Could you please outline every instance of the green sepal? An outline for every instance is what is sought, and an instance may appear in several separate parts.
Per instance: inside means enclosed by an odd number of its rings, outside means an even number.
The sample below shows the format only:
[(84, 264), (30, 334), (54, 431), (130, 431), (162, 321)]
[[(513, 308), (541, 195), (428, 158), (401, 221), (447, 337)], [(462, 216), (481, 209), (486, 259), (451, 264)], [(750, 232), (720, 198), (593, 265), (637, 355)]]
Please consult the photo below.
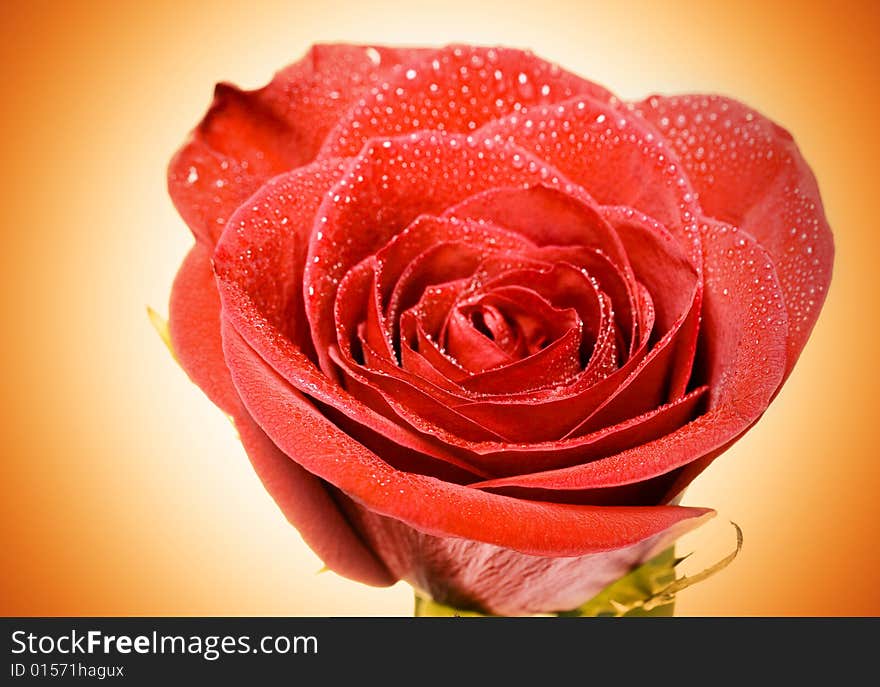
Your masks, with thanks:
[(179, 363), (171, 341), (169, 326), (168, 321), (164, 318), (155, 310), (151, 307), (147, 305), (147, 314), (152, 325), (164, 343), (174, 359)]
[(670, 547), (657, 556), (606, 587), (598, 594), (580, 607), (571, 611), (558, 613), (559, 617), (621, 617), (672, 616), (674, 609), (674, 596), (655, 605), (645, 606), (645, 603), (676, 580), (675, 567), (681, 559), (676, 558), (674, 547)]
[(488, 615), (477, 611), (460, 609), (440, 603), (416, 593), (415, 600), (414, 617), (488, 617)]

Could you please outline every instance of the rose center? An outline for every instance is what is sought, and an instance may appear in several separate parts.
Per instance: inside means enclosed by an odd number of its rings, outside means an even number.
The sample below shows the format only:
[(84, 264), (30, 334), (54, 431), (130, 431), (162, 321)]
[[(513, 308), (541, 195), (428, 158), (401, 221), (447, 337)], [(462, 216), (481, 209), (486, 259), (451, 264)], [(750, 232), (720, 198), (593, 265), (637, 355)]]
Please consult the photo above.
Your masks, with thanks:
[(579, 344), (584, 327), (576, 310), (572, 308), (558, 308), (530, 289), (519, 286), (505, 286), (486, 293), (467, 297), (454, 306), (441, 336), (441, 340), (448, 353), (474, 371), (484, 371), (532, 356), (566, 336)]

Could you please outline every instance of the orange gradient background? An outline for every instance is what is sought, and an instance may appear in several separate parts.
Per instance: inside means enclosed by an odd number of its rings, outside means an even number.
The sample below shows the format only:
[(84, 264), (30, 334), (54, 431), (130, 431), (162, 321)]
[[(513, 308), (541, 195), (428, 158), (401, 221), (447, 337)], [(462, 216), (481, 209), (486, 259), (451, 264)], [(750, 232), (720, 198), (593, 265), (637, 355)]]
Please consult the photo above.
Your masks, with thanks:
[(679, 615), (880, 615), (880, 478), (878, 396), (878, 208), (880, 17), (875, 3), (816, 3), (586, 2), (576, 0), (400, 2), (369, 0), (358, 2), (154, 2), (2, 3), (0, 47), (3, 215), (0, 224), (0, 358), (3, 368), (0, 528), (0, 614), (18, 615), (409, 615), (413, 596), (405, 584), (377, 590), (325, 573), (255, 477), (230, 424), (174, 363), (146, 319), (146, 304), (166, 314), (169, 285), (192, 240), (165, 193), (165, 167), (171, 155), (208, 106), (215, 81), (224, 80), (255, 88), (317, 41), (435, 44), (457, 41), (525, 46), (630, 98), (657, 92), (711, 91), (732, 95), (760, 109), (792, 131), (818, 178), (838, 248), (834, 276), (825, 309), (793, 375), (760, 423), (689, 488), (684, 503), (718, 509), (716, 533), (696, 557), (708, 562), (732, 544), (722, 519), (736, 520), (745, 530), (745, 548), (730, 568), (678, 597)]

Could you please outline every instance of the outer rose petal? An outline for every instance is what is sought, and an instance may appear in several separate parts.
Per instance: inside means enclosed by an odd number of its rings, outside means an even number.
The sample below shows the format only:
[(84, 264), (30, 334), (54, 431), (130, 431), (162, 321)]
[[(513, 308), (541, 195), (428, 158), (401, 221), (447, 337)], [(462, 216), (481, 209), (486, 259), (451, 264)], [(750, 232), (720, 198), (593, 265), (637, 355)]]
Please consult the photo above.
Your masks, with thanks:
[(422, 55), (422, 60), (414, 61), (393, 73), (388, 81), (372, 91), (343, 117), (327, 138), (319, 156), (355, 155), (369, 138), (391, 136), (422, 130), (439, 130), (448, 133), (469, 133), (487, 122), (532, 105), (556, 103), (576, 95), (588, 95), (604, 102), (616, 102), (615, 97), (604, 88), (551, 64), (529, 52), (516, 49), (453, 45)]
[(224, 361), (220, 336), (220, 301), (211, 264), (211, 254), (204, 244), (197, 243), (190, 251), (181, 266), (173, 284), (169, 306), (169, 325), (172, 347), (181, 365), (190, 377), (218, 407), (229, 415), (240, 409), (240, 400), (230, 378), (228, 369)]
[(311, 339), (304, 311), (305, 306), (302, 291), (302, 274), (314, 215), (324, 195), (341, 176), (346, 164), (345, 160), (326, 159), (277, 176), (269, 181), (230, 217), (228, 227), (217, 244), (213, 256), (216, 273), (222, 281), (235, 281), (243, 287), (264, 316), (274, 323), (283, 334), (307, 354), (311, 354)]
[(270, 177), (311, 161), (326, 134), (350, 105), (403, 61), (416, 60), (423, 51), (349, 45), (315, 45), (302, 60), (279, 72), (267, 86), (253, 91), (242, 91), (230, 84), (218, 84), (211, 107), (188, 141), (171, 162), (168, 174), (169, 192), (181, 215), (199, 239), (214, 244), (232, 212)]
[(305, 470), (277, 447), (242, 408), (234, 417), (244, 447), (259, 478), (288, 520), (299, 532), (303, 539), (331, 570), (356, 581), (376, 586), (390, 585), (398, 580), (365, 544), (360, 535), (356, 532), (329, 491), (325, 482)]
[(386, 585), (396, 581), (354, 531), (329, 494), (324, 483), (292, 461), (273, 444), (246, 412), (233, 385), (223, 356), (220, 334), (220, 303), (208, 253), (204, 245), (198, 244), (190, 251), (179, 272), (171, 296), (169, 323), (174, 351), (183, 368), (216, 404), (233, 418), (244, 446), (259, 477), (287, 518), (326, 565), (338, 573), (367, 584)]
[(637, 564), (650, 558), (705, 518), (685, 521), (641, 542), (605, 552), (572, 557), (532, 556), (494, 545), (456, 537), (439, 537), (423, 533), (397, 520), (379, 515), (353, 502), (348, 511), (358, 528), (394, 573), (430, 595), (435, 600), (460, 608), (474, 608), (500, 615), (516, 615), (557, 612), (573, 609), (628, 572)]
[(818, 317), (831, 277), (834, 250), (832, 237), (824, 212), (816, 180), (789, 133), (759, 113), (736, 101), (718, 96), (687, 95), (672, 97), (653, 96), (635, 105), (636, 111), (658, 128), (675, 149), (699, 196), (700, 204), (707, 215), (740, 227), (752, 234), (773, 259), (789, 316), (787, 376), (791, 371)]
[(636, 544), (678, 525), (690, 524), (711, 512), (705, 509), (670, 506), (603, 508), (546, 503), (502, 497), (422, 475), (396, 470), (327, 420), (310, 402), (281, 378), (238, 334), (232, 326), (223, 323), (224, 348), (234, 382), (252, 416), (280, 448), (310, 472), (330, 482), (360, 504), (378, 514), (402, 521), (423, 533), (441, 537), (456, 537), (488, 543), (536, 556), (565, 557), (613, 550)]

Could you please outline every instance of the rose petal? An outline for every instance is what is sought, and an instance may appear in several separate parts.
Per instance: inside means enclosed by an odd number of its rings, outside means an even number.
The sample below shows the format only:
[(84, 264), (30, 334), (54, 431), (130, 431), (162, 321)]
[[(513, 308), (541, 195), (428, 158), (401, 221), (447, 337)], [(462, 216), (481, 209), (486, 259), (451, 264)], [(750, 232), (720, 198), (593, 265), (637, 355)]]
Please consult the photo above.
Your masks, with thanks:
[[(551, 344), (573, 332), (573, 356), (559, 361), (567, 370), (547, 368), (544, 372), (549, 376), (561, 372), (566, 378), (576, 373), (582, 326), (577, 311), (570, 307), (555, 307), (532, 289), (515, 284), (498, 286), (473, 295), (457, 305), (447, 323), (445, 339), (448, 352), (465, 367), (475, 372), (485, 372), (500, 365), (514, 363), (529, 357), (539, 355)], [(502, 351), (504, 361), (494, 362), (483, 358), (482, 353), (488, 346)], [(473, 318), (481, 314), (484, 320), (492, 319), (497, 321), (484, 322), (483, 327), (488, 335), (475, 326)]]
[(644, 215), (628, 208), (606, 207), (602, 213), (617, 232), (626, 248), (636, 277), (651, 295), (656, 315), (656, 331), (662, 333), (674, 328), (684, 320), (678, 336), (667, 398), (673, 401), (685, 392), (691, 375), (699, 331), (699, 314), (702, 297), (702, 282), (680, 246), (659, 223)]
[(211, 263), (211, 253), (204, 244), (196, 242), (181, 265), (173, 285), (169, 305), (169, 328), (172, 347), (179, 362), (194, 383), (204, 391), (208, 398), (227, 414), (235, 412), (240, 406), (239, 396), (232, 383), (223, 356), (220, 338), (220, 303)]
[[(480, 442), (489, 440), (532, 441), (558, 437), (563, 426), (577, 423), (582, 416), (577, 412), (585, 402), (598, 406), (607, 394), (585, 388), (583, 393), (563, 400), (560, 393), (554, 393), (550, 402), (543, 402), (545, 398), (525, 395), (514, 397), (503, 395), (494, 400), (474, 401), (449, 392), (425, 379), (414, 376), (372, 351), (366, 351), (367, 366), (363, 367), (344, 351), (337, 351), (334, 345), (330, 351), (331, 358), (344, 371), (349, 388), (380, 394), (399, 416), (415, 429), (439, 437), (448, 432), (465, 441)], [(649, 375), (647, 385), (658, 386)], [(664, 359), (657, 356), (658, 365)]]
[(424, 56), (420, 62), (412, 62), (394, 71), (386, 82), (375, 88), (343, 118), (329, 135), (320, 156), (355, 155), (369, 138), (399, 134), (422, 130), (440, 130), (449, 133), (468, 133), (487, 122), (529, 105), (557, 102), (578, 94), (587, 94), (603, 101), (613, 100), (613, 96), (605, 89), (545, 61), (528, 52), (507, 48), (490, 48), (454, 44)]
[(275, 445), (243, 409), (236, 415), (235, 424), (244, 447), (259, 478), (288, 520), (299, 532), (303, 539), (329, 569), (353, 580), (376, 586), (392, 585), (398, 578), (388, 571), (349, 523), (328, 491), (326, 483), (301, 467)]
[(496, 394), (523, 393), (539, 390), (554, 384), (561, 384), (575, 375), (579, 370), (577, 364), (580, 339), (578, 330), (572, 328), (555, 341), (540, 351), (528, 357), (474, 376), (480, 379), (467, 380), (465, 388), (471, 389), (478, 384), (480, 392)]
[[(646, 353), (647, 336), (633, 355), (617, 370), (597, 382), (590, 376), (579, 376), (569, 385), (543, 393), (492, 397), (468, 401), (455, 406), (456, 410), (484, 426), (502, 433), (513, 434), (515, 442), (538, 442), (562, 438), (604, 403), (614, 391), (623, 385), (634, 388), (641, 404), (651, 392), (657, 399), (669, 355), (668, 348), (674, 343), (676, 332), (672, 331)], [(640, 388), (644, 393), (637, 393)]]
[[(366, 147), (322, 205), (305, 269), (305, 283), (312, 294), (307, 303), (307, 311), (316, 348), (323, 369), (331, 375), (336, 373), (328, 349), (336, 338), (331, 305), (336, 298), (338, 280), (359, 261), (379, 248), (420, 214), (433, 213), (459, 203), (464, 195), (472, 195), (496, 186), (501, 178), (506, 186), (513, 184), (535, 185), (548, 166), (530, 166), (531, 158), (513, 148), (501, 147), (487, 141), (424, 132), (382, 142), (375, 141)], [(513, 427), (527, 441), (558, 437), (584, 417), (583, 406), (560, 399), (560, 403), (540, 406), (540, 412), (525, 406), (515, 409), (501, 420), (496, 406), (469, 405), (458, 410), (477, 422), (477, 426), (501, 437)], [(614, 387), (597, 385), (584, 400), (590, 410)], [(571, 185), (556, 171), (544, 183)], [(632, 366), (622, 368), (622, 377), (640, 363), (637, 355), (631, 358)], [(439, 170), (443, 170), (443, 176), (432, 178)], [(430, 433), (440, 437), (435, 426)], [(397, 391), (409, 393), (409, 389), (402, 387)], [(558, 412), (563, 405), (567, 415)]]
[(754, 236), (769, 253), (775, 265), (789, 317), (787, 378), (816, 321), (830, 283), (834, 250), (832, 237), (824, 212), (816, 180), (789, 133), (759, 113), (736, 101), (718, 96), (686, 95), (673, 97), (653, 96), (635, 105), (638, 114), (652, 122), (671, 143), (699, 195), (701, 206), (706, 214), (742, 228)]
[(279, 176), (266, 183), (248, 202), (234, 213), (216, 248), (214, 256), (215, 269), (224, 281), (237, 283), (248, 295), (264, 317), (273, 322), (277, 329), (307, 353), (312, 353), (311, 337), (306, 326), (302, 288), (302, 277), (309, 236), (316, 210), (328, 188), (339, 179), (345, 167), (342, 160), (323, 160)]
[(436, 601), (458, 608), (471, 608), (498, 615), (533, 615), (574, 609), (606, 586), (663, 550), (688, 530), (710, 516), (685, 521), (639, 543), (605, 552), (574, 557), (532, 556), (494, 545), (456, 537), (435, 536), (421, 532), (397, 520), (379, 515), (352, 501), (348, 513), (374, 549), (378, 551), (390, 569)]
[(533, 488), (575, 491), (619, 486), (648, 480), (698, 460), (739, 436), (765, 411), (785, 372), (787, 321), (780, 288), (769, 255), (746, 233), (724, 224), (706, 224), (702, 238), (706, 247), (703, 338), (705, 348), (701, 353), (709, 390), (709, 408), (705, 414), (678, 430), (656, 440), (592, 462), (554, 471), (519, 476), (505, 484)]
[(242, 405), (223, 356), (220, 332), (220, 305), (208, 250), (199, 242), (192, 249), (181, 267), (172, 292), (169, 323), (174, 351), (181, 365), (187, 373), (224, 412), (231, 415), (256, 472), (289, 521), (298, 529), (306, 542), (328, 567), (340, 574), (368, 584), (389, 585), (396, 580), (364, 545), (327, 493), (323, 482), (304, 470), (280, 451), (252, 421)]
[(493, 544), (531, 555), (572, 556), (616, 549), (641, 542), (688, 520), (692, 526), (710, 510), (673, 506), (601, 508), (542, 503), (499, 496), (420, 475), (398, 471), (333, 425), (250, 349), (234, 329), (225, 324), (223, 334), (224, 346), (234, 382), (251, 414), (277, 446), (311, 473), (328, 481), (372, 511), (407, 524), (424, 533), (444, 537), (458, 537)]
[(373, 140), (352, 163), (346, 173), (322, 204), (311, 240), (304, 278), (305, 287), (313, 293), (307, 303), (306, 310), (321, 368), (331, 377), (335, 373), (327, 351), (335, 339), (333, 308), (339, 282), (353, 266), (378, 250), (420, 215), (439, 213), (470, 195), (498, 185), (534, 183), (538, 181), (537, 171), (529, 172), (527, 163), (530, 158), (515, 148), (434, 132), (420, 132), (412, 135), (382, 141)]
[[(409, 308), (413, 304), (409, 298), (419, 298), (427, 286), (455, 279), (455, 264), (465, 262), (456, 252), (477, 253), (484, 256), (500, 250), (530, 247), (528, 242), (491, 224), (453, 220), (425, 215), (418, 218), (376, 253), (376, 279), (377, 301), (384, 316), (383, 328), (392, 339), (397, 335), (397, 318), (400, 310)], [(445, 258), (435, 254), (439, 249), (450, 253)], [(463, 250), (457, 245), (464, 244), (475, 250)], [(461, 269), (464, 276), (472, 269)]]
[(475, 135), (494, 138), (501, 137), (528, 150), (563, 173), (570, 181), (581, 186), (602, 205), (619, 205), (638, 209), (662, 223), (684, 247), (692, 264), (699, 270), (701, 259), (697, 221), (699, 209), (695, 196), (674, 154), (657, 135), (655, 130), (638, 117), (587, 97), (576, 97), (558, 105), (537, 107), (487, 124)]
[[(561, 278), (557, 270), (574, 270), (577, 274), (577, 282), (564, 278), (553, 290), (556, 294), (549, 297), (555, 302), (569, 302), (580, 303), (579, 312), (584, 310), (582, 299), (577, 296), (583, 294), (585, 285), (589, 283), (589, 292), (593, 295), (597, 290), (607, 295), (613, 305), (614, 321), (624, 345), (620, 346), (624, 359), (632, 354), (638, 342), (636, 338), (638, 331), (645, 328), (644, 313), (636, 305), (639, 288), (632, 274), (628, 280), (600, 249), (570, 245), (566, 246), (545, 246), (518, 253), (500, 252), (486, 260), (474, 278), (481, 283), (501, 283), (528, 271), (532, 273), (530, 278), (543, 286), (544, 291), (555, 283), (552, 273), (557, 272), (556, 277)], [(582, 320), (587, 323), (593, 318), (582, 311)]]
[[(536, 263), (532, 266), (509, 270), (489, 279), (483, 288), (491, 291), (502, 287), (526, 284), (556, 309), (573, 309), (577, 314), (583, 329), (582, 345), (578, 355), (572, 357), (576, 361), (583, 359), (589, 366), (598, 362), (598, 350), (603, 343), (602, 339), (614, 335), (613, 300), (601, 291), (599, 285), (583, 267), (579, 268), (567, 261), (556, 260), (550, 263)], [(479, 380), (471, 379), (465, 384), (467, 388), (486, 392), (475, 386)], [(581, 251), (574, 251), (575, 255)]]
[(454, 282), (429, 287), (415, 306), (403, 312), (400, 319), (401, 339), (401, 363), (404, 368), (441, 386), (445, 384), (452, 390), (459, 382), (471, 374), (442, 352), (436, 343), (447, 314), (469, 281), (463, 278)]
[[(321, 373), (302, 351), (276, 329), (274, 325), (263, 316), (239, 285), (221, 278), (218, 282), (222, 306), (224, 328), (230, 326), (242, 335), (260, 356), (292, 385), (318, 402), (339, 411), (347, 420), (413, 451), (480, 474), (480, 468), (473, 468), (427, 437), (389, 419), (395, 412), (377, 401), (375, 391), (368, 403), (364, 403)], [(225, 350), (227, 364), (231, 366), (236, 362), (229, 357), (237, 352)]]
[(220, 294), (226, 316), (251, 345), (291, 383), (320, 402), (333, 406), (350, 419), (417, 452), (445, 461), (457, 461), (446, 451), (438, 448), (427, 439), (391, 422), (387, 418), (354, 398), (320, 372), (306, 354), (304, 338), (297, 335), (304, 322), (286, 316), (301, 299), (297, 267), (301, 262), (302, 245), (313, 224), (314, 214), (328, 187), (339, 174), (340, 162), (325, 159), (279, 177), (265, 187), (234, 214), (216, 249), (214, 260)]
[[(367, 342), (362, 342), (366, 359), (365, 368), (345, 349), (338, 352), (331, 348), (331, 357), (345, 373), (349, 388), (358, 390), (357, 396), (366, 402), (378, 392), (399, 417), (417, 430), (439, 437), (448, 432), (466, 442), (480, 442), (488, 440), (537, 441), (558, 437), (601, 405), (606, 400), (611, 389), (624, 380), (636, 402), (631, 404), (631, 416), (643, 412), (642, 406), (659, 405), (666, 387), (662, 384), (675, 332), (657, 344), (641, 366), (641, 358), (632, 359), (620, 370), (617, 379), (612, 375), (596, 386), (588, 379), (573, 393), (565, 394), (566, 388), (556, 390), (551, 394), (523, 394), (515, 396), (502, 395), (488, 400), (471, 400), (423, 378), (412, 375), (369, 348)], [(336, 303), (350, 303), (353, 299), (343, 298)]]
[(646, 215), (624, 207), (604, 207), (601, 212), (620, 238), (628, 257), (635, 277), (647, 290), (651, 297), (655, 313), (655, 329), (661, 333), (668, 331), (688, 312), (692, 303), (694, 290), (699, 284), (698, 274), (680, 245), (659, 223)]
[(454, 406), (461, 399), (426, 380), (411, 375), (372, 350), (365, 341), (361, 341), (366, 365), (362, 366), (334, 345), (328, 351), (330, 358), (343, 373), (346, 388), (367, 405), (371, 405), (370, 399), (378, 393), (403, 421), (413, 429), (439, 437), (447, 433), (471, 441), (504, 440), (509, 438), (495, 431), (491, 423), (482, 424), (457, 411)]
[(632, 277), (625, 249), (619, 238), (606, 221), (599, 206), (581, 189), (572, 186), (567, 192), (541, 184), (523, 188), (495, 188), (469, 197), (446, 211), (445, 216), (463, 219), (482, 219), (518, 233), (538, 246), (582, 246), (603, 251), (626, 277)]
[[(546, 442), (527, 446), (485, 447), (473, 462), (480, 465), (490, 473), (516, 478), (522, 475), (570, 467), (611, 455), (654, 440), (682, 427), (700, 414), (699, 409), (707, 396), (708, 387), (703, 386), (696, 389), (680, 399), (651, 410), (640, 416), (628, 419), (616, 425), (604, 427), (590, 434), (553, 442)], [(502, 479), (470, 486), (484, 488), (506, 484)]]
[[(445, 481), (453, 482), (457, 484), (469, 484), (481, 479), (486, 479), (491, 474), (473, 466), (451, 454), (438, 459), (436, 455), (430, 455), (415, 450), (397, 441), (394, 435), (386, 436), (365, 424), (354, 421), (331, 406), (316, 404), (322, 414), (331, 422), (347, 434), (397, 469), (406, 472), (427, 475)], [(370, 404), (374, 409), (379, 407), (375, 404)]]
[(177, 209), (198, 238), (211, 245), (217, 240), (232, 212), (272, 176), (310, 162), (327, 133), (351, 104), (401, 62), (418, 59), (423, 51), (348, 45), (315, 45), (302, 60), (278, 73), (266, 87), (252, 91), (243, 91), (229, 84), (218, 84), (213, 103), (204, 118), (172, 160), (168, 172), (168, 189)]

